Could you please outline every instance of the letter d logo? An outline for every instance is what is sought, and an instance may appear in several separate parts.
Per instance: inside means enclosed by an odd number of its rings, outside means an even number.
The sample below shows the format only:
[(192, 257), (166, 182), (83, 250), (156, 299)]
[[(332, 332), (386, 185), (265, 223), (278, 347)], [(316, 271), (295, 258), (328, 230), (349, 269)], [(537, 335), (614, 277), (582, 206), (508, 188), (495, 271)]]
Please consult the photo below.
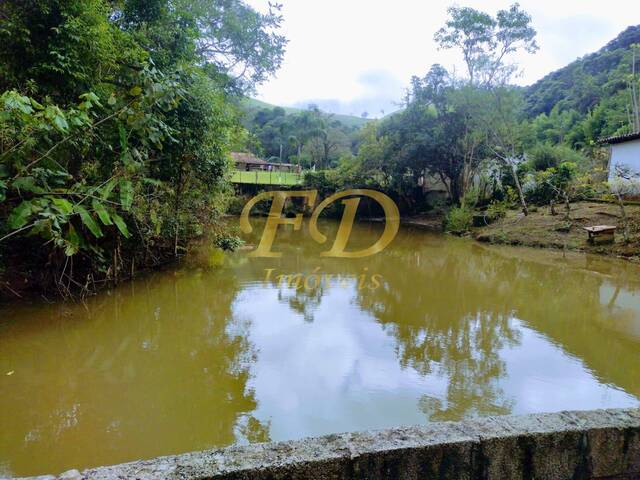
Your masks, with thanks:
[(383, 234), (375, 244), (363, 250), (352, 252), (345, 251), (349, 240), (360, 198), (352, 198), (341, 201), (345, 207), (336, 238), (331, 249), (320, 254), (326, 257), (361, 258), (376, 254), (388, 246), (394, 239), (399, 229), (400, 219), (398, 208), (391, 198), (380, 192), (366, 189), (355, 189), (339, 192), (327, 198), (318, 205), (311, 218), (309, 228), (312, 238), (319, 243), (324, 243), (328, 239), (317, 229), (317, 223), (320, 213), (330, 204), (341, 198), (349, 196), (365, 196), (373, 199), (383, 207), (385, 218), (385, 228)]

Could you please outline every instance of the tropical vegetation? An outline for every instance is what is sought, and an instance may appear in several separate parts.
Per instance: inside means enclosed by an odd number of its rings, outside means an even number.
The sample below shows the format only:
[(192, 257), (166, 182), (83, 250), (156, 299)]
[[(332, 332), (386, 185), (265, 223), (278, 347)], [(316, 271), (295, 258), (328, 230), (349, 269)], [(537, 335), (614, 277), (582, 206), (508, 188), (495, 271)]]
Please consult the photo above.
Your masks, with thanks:
[[(539, 49), (530, 15), (516, 3), (494, 15), (468, 7), (450, 7), (446, 23), (433, 36), (440, 48), (458, 50), (467, 66), (463, 76), (433, 64), (424, 76), (412, 77), (400, 110), (377, 121), (327, 114), (311, 104), (308, 109), (287, 109), (250, 100), (251, 93), (281, 66), (287, 40), (278, 32), (283, 18), (277, 4), (262, 14), (240, 0), (5, 0), (0, 5), (0, 288), (15, 292), (15, 284), (63, 294), (92, 291), (101, 283), (116, 281), (185, 253), (191, 240), (212, 228), (219, 246), (232, 249), (240, 243), (218, 220), (230, 204), (239, 204), (230, 182), (246, 183), (231, 165), (230, 151), (249, 151), (272, 162), (293, 164), (305, 170), (304, 186), (318, 189), (321, 196), (346, 187), (376, 188), (393, 197), (404, 213), (413, 214), (447, 204), (446, 228), (459, 233), (468, 229), (474, 220), (474, 211), (481, 207), (490, 221), (504, 217), (509, 208), (516, 207), (525, 215), (538, 205), (562, 206), (568, 219), (572, 200), (609, 195), (624, 207), (619, 185), (635, 184), (633, 178), (607, 186), (603, 182), (607, 155), (598, 142), (600, 138), (640, 130), (638, 63), (640, 59), (640, 27), (630, 27), (608, 45), (525, 88), (513, 85), (520, 68), (513, 60), (516, 53), (534, 54)], [(301, 182), (299, 175), (287, 174), (284, 183), (293, 188)], [(434, 199), (434, 184), (445, 194)]]
[(18, 277), (40, 288), (55, 288), (64, 295), (76, 290), (89, 291), (97, 284), (131, 275), (135, 270), (183, 254), (188, 241), (217, 219), (232, 193), (227, 180), (231, 176), (228, 152), (247, 137), (239, 121), (238, 99), (272, 74), (282, 61), (286, 41), (278, 32), (282, 18), (277, 5), (261, 14), (240, 0), (116, 0), (5, 0), (0, 5), (0, 249), (0, 268), (5, 278)]
[(358, 133), (353, 155), (340, 157), (332, 170), (308, 174), (308, 183), (329, 190), (353, 186), (379, 188), (391, 195), (407, 215), (434, 208), (433, 190), (434, 182), (446, 193), (446, 199), (454, 208), (448, 221), (453, 230), (467, 229), (471, 222), (470, 210), (477, 207), (516, 206), (527, 216), (531, 206), (548, 205), (563, 204), (568, 212), (572, 200), (607, 196), (610, 186), (605, 183), (608, 153), (598, 141), (604, 137), (640, 130), (638, 100), (640, 88), (637, 66), (639, 59), (640, 27), (630, 27), (600, 51), (581, 59), (526, 88), (515, 86), (513, 81), (520, 68), (511, 60), (517, 52), (535, 53), (538, 48), (530, 17), (517, 3), (493, 16), (473, 8), (451, 7), (447, 22), (433, 37), (442, 49), (458, 49), (467, 66), (465, 75), (456, 75), (440, 65), (433, 65), (425, 76), (412, 78), (401, 110), (380, 120), (368, 123)]

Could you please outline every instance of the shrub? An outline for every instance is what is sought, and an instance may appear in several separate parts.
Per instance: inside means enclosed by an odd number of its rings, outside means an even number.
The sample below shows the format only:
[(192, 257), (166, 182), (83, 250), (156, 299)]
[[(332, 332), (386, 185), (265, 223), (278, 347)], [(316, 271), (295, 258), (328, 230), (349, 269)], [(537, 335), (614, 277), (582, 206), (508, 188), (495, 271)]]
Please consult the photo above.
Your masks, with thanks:
[(472, 225), (473, 217), (473, 210), (465, 206), (460, 207), (455, 207), (450, 210), (445, 219), (445, 227), (446, 231), (454, 233), (461, 233), (469, 231)]
[(486, 214), (488, 218), (492, 221), (505, 217), (508, 209), (508, 205), (506, 201), (497, 201), (493, 200), (490, 204), (487, 209)]
[(472, 187), (465, 193), (461, 200), (461, 205), (463, 209), (471, 210), (476, 207), (480, 199), (480, 190), (476, 187)]
[(572, 162), (562, 162), (557, 167), (553, 167), (543, 171), (537, 171), (534, 175), (530, 175), (524, 187), (526, 197), (529, 202), (539, 205), (546, 205), (552, 200), (557, 199), (562, 200), (565, 194), (572, 197), (577, 195), (577, 186), (576, 182), (577, 168), (576, 164)]
[(231, 235), (226, 233), (222, 233), (217, 235), (214, 239), (214, 245), (225, 251), (234, 251), (244, 245), (244, 241), (235, 235)]
[(539, 144), (531, 150), (528, 156), (528, 162), (533, 170), (538, 171), (543, 171), (552, 168), (558, 167), (565, 162), (571, 162), (579, 165), (588, 163), (587, 158), (581, 153), (563, 145), (558, 145), (554, 146), (545, 144)]
[(226, 213), (230, 215), (240, 215), (244, 207), (248, 200), (246, 197), (237, 195), (233, 197), (230, 201), (227, 207)]

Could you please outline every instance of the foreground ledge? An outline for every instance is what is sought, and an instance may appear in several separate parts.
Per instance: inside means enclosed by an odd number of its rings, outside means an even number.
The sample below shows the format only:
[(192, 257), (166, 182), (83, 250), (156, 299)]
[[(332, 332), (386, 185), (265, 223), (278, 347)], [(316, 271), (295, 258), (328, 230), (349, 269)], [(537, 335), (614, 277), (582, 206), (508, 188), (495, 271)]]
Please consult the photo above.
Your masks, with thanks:
[(42, 479), (85, 479), (108, 480), (133, 478), (143, 480), (170, 479), (315, 479), (511, 479), (627, 479), (640, 478), (640, 409), (621, 409), (517, 416), (489, 417), (456, 423), (448, 422), (371, 432), (338, 434), (289, 442), (258, 444), (192, 453), (87, 470), (83, 472), (73, 470), (58, 476), (36, 477)]

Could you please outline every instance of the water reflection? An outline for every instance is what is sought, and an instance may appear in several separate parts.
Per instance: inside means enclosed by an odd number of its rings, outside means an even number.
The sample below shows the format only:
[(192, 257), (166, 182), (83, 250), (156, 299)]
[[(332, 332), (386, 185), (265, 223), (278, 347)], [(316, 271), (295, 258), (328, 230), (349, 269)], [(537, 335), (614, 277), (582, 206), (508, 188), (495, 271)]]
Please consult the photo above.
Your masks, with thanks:
[[(38, 306), (3, 311), (0, 356), (2, 391), (0, 398), (0, 460), (7, 460), (9, 471), (24, 474), (60, 471), (73, 465), (96, 465), (183, 451), (186, 444), (201, 449), (242, 440), (264, 441), (269, 439), (268, 426), (256, 420), (251, 414), (256, 408), (255, 393), (247, 387), (251, 365), (255, 360), (255, 351), (247, 339), (231, 331), (235, 322), (231, 307), (238, 290), (235, 279), (201, 275), (196, 272), (169, 272), (92, 299), (86, 306)], [(9, 369), (15, 372), (10, 376), (4, 375)]]
[[(281, 259), (249, 259), (243, 251), (223, 258), (204, 247), (180, 268), (155, 274), (89, 300), (86, 305), (20, 305), (0, 312), (0, 474), (38, 474), (238, 443), (286, 439), (342, 431), (395, 426), (484, 415), (639, 405), (640, 387), (640, 270), (635, 265), (599, 258), (511, 248), (489, 248), (472, 242), (405, 229), (383, 253), (364, 259), (320, 259), (321, 248), (301, 232), (283, 229), (273, 249), (285, 252)], [(281, 274), (312, 274), (318, 270), (334, 280), (297, 290), (273, 277), (265, 280), (265, 268)], [(377, 239), (380, 227), (361, 224), (354, 229), (354, 244), (368, 245)], [(362, 273), (382, 275), (380, 288), (361, 288)], [(324, 223), (324, 231), (336, 230), (334, 224)]]

